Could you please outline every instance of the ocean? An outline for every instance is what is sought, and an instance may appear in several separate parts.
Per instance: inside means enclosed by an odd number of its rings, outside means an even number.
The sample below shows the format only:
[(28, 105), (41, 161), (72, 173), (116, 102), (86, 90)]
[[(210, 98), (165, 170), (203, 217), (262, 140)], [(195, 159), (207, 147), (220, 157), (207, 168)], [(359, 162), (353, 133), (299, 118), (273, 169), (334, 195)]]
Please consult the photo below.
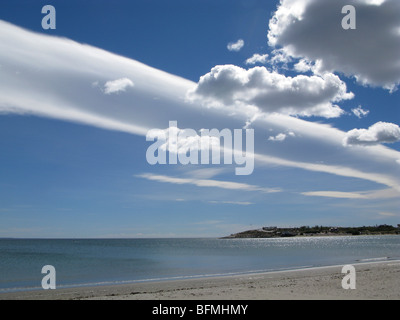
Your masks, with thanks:
[(41, 289), (41, 281), (44, 276), (41, 272), (43, 265), (53, 265), (56, 271), (56, 288), (131, 283), (139, 282), (234, 275), (283, 270), (384, 260), (400, 260), (400, 236), (383, 235), (379, 236), (296, 237), (291, 238), (257, 239), (218, 239), (212, 238), (190, 239), (0, 239), (0, 293), (13, 291)]

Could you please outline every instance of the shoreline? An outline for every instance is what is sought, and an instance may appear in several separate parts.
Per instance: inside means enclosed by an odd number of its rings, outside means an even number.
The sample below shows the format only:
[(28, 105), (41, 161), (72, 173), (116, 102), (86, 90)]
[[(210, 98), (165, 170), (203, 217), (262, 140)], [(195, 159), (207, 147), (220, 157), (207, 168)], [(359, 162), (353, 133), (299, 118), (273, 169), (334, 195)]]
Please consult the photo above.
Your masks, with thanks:
[[(260, 238), (242, 237), (235, 238), (230, 236), (216, 236), (194, 237), (146, 237), (142, 238), (138, 237), (126, 238), (127, 237), (115, 238), (93, 237), (83, 238), (85, 237), (63, 237), (57, 238), (51, 237), (47, 238), (35, 237), (6, 237), (0, 238), (0, 242), (2, 240), (70, 240), (74, 241), (89, 240), (154, 240), (177, 239), (240, 239), (273, 239), (273, 237)], [(385, 233), (363, 234), (355, 235), (343, 233), (328, 233), (330, 234), (322, 233), (316, 233), (318, 234), (297, 235), (290, 237), (276, 237), (279, 238), (285, 238), (308, 237), (312, 238), (315, 237), (345, 237), (384, 236), (400, 236), (400, 233)]]
[(288, 237), (282, 236), (257, 237), (243, 237), (229, 236), (217, 238), (214, 239), (227, 240), (233, 240), (240, 239), (238, 240), (253, 239), (281, 239), (300, 238), (316, 238), (321, 237), (319, 238), (332, 237), (350, 237), (354, 238), (361, 237), (365, 237), (386, 236), (399, 236), (400, 238), (400, 234), (363, 234), (359, 235), (343, 234), (317, 234), (313, 235), (296, 235)]
[(318, 300), (325, 299), (334, 300), (341, 299), (345, 300), (400, 299), (400, 260), (385, 260), (381, 261), (360, 262), (352, 264), (356, 269), (356, 282), (357, 286), (355, 290), (346, 290), (341, 287), (341, 282), (344, 276), (341, 272), (343, 265), (312, 267), (297, 269), (207, 277), (157, 281), (149, 281), (120, 284), (61, 288), (54, 290), (39, 290), (21, 291), (0, 293), (0, 300), (139, 300), (292, 300)]

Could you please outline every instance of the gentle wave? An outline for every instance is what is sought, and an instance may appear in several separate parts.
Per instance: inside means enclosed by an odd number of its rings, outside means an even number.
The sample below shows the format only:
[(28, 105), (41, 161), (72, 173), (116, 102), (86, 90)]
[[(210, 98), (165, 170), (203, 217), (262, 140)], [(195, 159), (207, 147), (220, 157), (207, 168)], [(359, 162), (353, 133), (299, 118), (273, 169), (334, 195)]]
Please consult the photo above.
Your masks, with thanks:
[[(311, 265), (305, 266), (298, 266), (287, 268), (266, 269), (260, 270), (255, 270), (239, 272), (235, 272), (219, 273), (209, 274), (187, 275), (171, 277), (166, 277), (143, 279), (130, 280), (116, 281), (104, 281), (98, 282), (62, 285), (57, 285), (57, 289), (77, 288), (82, 287), (110, 286), (115, 285), (133, 284), (138, 283), (179, 280), (211, 278), (222, 277), (237, 276), (241, 275), (245, 276), (250, 275), (254, 275), (262, 273), (275, 272), (297, 270), (311, 268), (316, 267)], [(18, 287), (16, 288), (6, 288), (0, 289), (0, 293), (5, 293), (25, 291), (45, 290), (40, 287)]]
[(376, 258), (372, 258), (360, 259), (356, 261), (363, 262), (367, 262), (380, 261), (384, 261), (392, 259), (389, 257), (380, 257)]

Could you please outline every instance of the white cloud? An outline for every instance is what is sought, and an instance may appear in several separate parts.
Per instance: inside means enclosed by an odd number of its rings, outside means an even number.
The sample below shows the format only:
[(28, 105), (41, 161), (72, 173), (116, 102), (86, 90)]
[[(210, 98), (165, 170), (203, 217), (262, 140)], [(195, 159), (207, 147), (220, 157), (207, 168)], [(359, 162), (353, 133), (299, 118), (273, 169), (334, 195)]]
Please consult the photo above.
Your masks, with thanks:
[(269, 71), (264, 67), (255, 67), (248, 70), (232, 65), (221, 65), (215, 67), (207, 74), (201, 77), (197, 86), (189, 96), (193, 99), (200, 98), (205, 104), (221, 106), (254, 106), (267, 113), (272, 113), (276, 112), (284, 114), (308, 117), (313, 116), (319, 116), (327, 118), (339, 117), (343, 112), (341, 108), (333, 103), (353, 98), (354, 94), (347, 92), (346, 84), (333, 74), (325, 74), (321, 76), (311, 76), (299, 75), (295, 77), (287, 77), (281, 74)]
[(295, 134), (291, 131), (286, 134), (287, 133), (279, 133), (279, 134), (275, 136), (271, 136), (267, 139), (270, 141), (276, 141), (281, 142), (285, 140), (288, 136), (295, 137)]
[(241, 50), (244, 45), (244, 40), (240, 39), (238, 41), (229, 43), (227, 46), (227, 48), (229, 51), (233, 51), (237, 52)]
[(130, 79), (126, 78), (123, 78), (115, 80), (111, 81), (107, 81), (105, 84), (104, 89), (105, 94), (108, 94), (121, 92), (125, 91), (128, 87), (132, 87), (135, 85), (134, 84)]
[(332, 198), (336, 198), (355, 199), (364, 199), (368, 198), (366, 196), (359, 193), (346, 192), (332, 191), (316, 191), (312, 192), (306, 192), (300, 193), (306, 196), (328, 197)]
[(185, 184), (194, 185), (200, 187), (209, 187), (226, 189), (230, 190), (249, 191), (255, 191), (265, 193), (271, 193), (280, 192), (281, 190), (277, 189), (261, 187), (244, 183), (240, 183), (228, 181), (223, 181), (207, 179), (183, 178), (172, 177), (163, 175), (147, 174), (140, 174), (135, 177), (143, 178), (149, 180), (161, 182), (165, 183), (178, 184)]
[[(174, 119), (184, 128), (192, 128), (200, 132), (201, 128), (242, 128), (249, 118), (242, 104), (257, 102), (254, 98), (261, 98), (263, 80), (277, 80), (276, 87), (270, 83), (266, 88), (271, 91), (272, 110), (282, 111), (288, 105), (285, 96), (294, 101), (298, 98), (300, 105), (308, 111), (306, 102), (330, 103), (335, 96), (339, 100), (343, 93), (341, 81), (333, 76), (330, 80), (320, 77), (293, 78), (272, 74), (261, 81), (255, 76), (263, 75), (265, 71), (257, 72), (244, 70), (236, 73), (252, 79), (251, 83), (244, 81), (247, 86), (242, 92), (241, 82), (230, 78), (232, 83), (227, 86), (227, 92), (219, 88), (223, 108), (205, 108), (199, 103), (188, 103), (185, 99), (187, 91), (200, 87), (196, 83), (147, 66), (137, 61), (67, 39), (31, 32), (0, 20), (0, 59), (2, 67), (0, 81), (0, 113), (8, 113), (53, 118), (136, 135), (144, 137), (151, 128), (167, 128), (169, 120)], [(341, 143), (346, 133), (328, 125), (296, 118), (284, 114), (266, 113), (257, 114), (251, 124), (256, 133), (256, 167), (281, 166), (312, 172), (321, 172), (336, 176), (359, 179), (400, 189), (398, 174), (400, 152), (381, 145), (364, 148), (344, 148)], [(265, 150), (268, 129), (280, 132), (296, 131), (296, 142), (304, 152), (299, 152), (280, 143), (270, 143)], [(128, 90), (119, 95), (106, 95), (98, 88), (111, 79), (120, 79), (125, 77), (135, 83), (135, 90)], [(234, 109), (230, 103), (224, 104), (224, 99), (228, 99), (236, 82), (239, 86), (239, 97), (234, 97), (240, 108)], [(269, 100), (262, 100), (260, 110), (267, 109)], [(287, 88), (306, 91), (296, 96)], [(250, 88), (255, 94), (249, 102), (244, 95), (251, 92)], [(280, 102), (274, 103), (274, 93)], [(316, 85), (308, 86), (307, 81)], [(326, 184), (330, 181), (326, 174)], [(300, 87), (297, 82), (305, 84)], [(309, 93), (306, 88), (314, 91)]]
[(267, 139), (270, 141), (277, 141), (281, 142), (285, 140), (287, 136), (285, 135), (287, 134), (281, 133), (275, 136), (271, 136)]
[[(400, 27), (400, 1), (396, 0), (377, 1), (357, 0), (331, 0), (327, 1), (313, 0), (281, 0), (279, 7), (270, 21), (268, 34), (269, 44), (282, 49), (287, 55), (298, 58), (304, 58), (310, 61), (320, 61), (322, 70), (330, 72), (336, 71), (341, 72), (349, 76), (355, 76), (360, 83), (381, 86), (392, 90), (400, 81), (400, 34), (393, 31)], [(354, 4), (356, 11), (356, 30), (344, 31), (341, 26), (341, 21), (344, 16), (341, 12), (342, 6)], [(298, 68), (305, 68), (303, 62)]]
[[(362, 1), (362, 0), (361, 1), (366, 3), (370, 5), (374, 5), (379, 6), (385, 2), (387, 0), (366, 0)], [(359, 1), (361, 0), (357, 0)]]
[(329, 191), (321, 191), (303, 192), (300, 194), (307, 196), (328, 197), (332, 198), (355, 199), (367, 199), (371, 200), (380, 199), (391, 199), (398, 198), (400, 194), (398, 190), (392, 189), (384, 189), (380, 190), (365, 191), (357, 192), (351, 192)]
[(380, 217), (381, 216), (388, 217), (395, 217), (400, 215), (398, 214), (397, 214), (390, 212), (379, 212)]
[(254, 54), (254, 55), (246, 60), (245, 63), (250, 65), (254, 65), (258, 63), (263, 64), (265, 64), (268, 60), (268, 56), (270, 55), (266, 54), (262, 55), (258, 54)]
[[(296, 168), (302, 168), (300, 169), (316, 172), (322, 172), (344, 177), (348, 177), (361, 179), (371, 181), (380, 184), (388, 186), (400, 192), (400, 184), (398, 178), (394, 177), (389, 174), (385, 174), (361, 170), (339, 165), (331, 165), (307, 162), (289, 160), (287, 159), (260, 154), (255, 154), (255, 159), (267, 165), (272, 164)], [(370, 155), (364, 154), (364, 161), (366, 156), (374, 156), (378, 150), (374, 149)], [(379, 148), (381, 149), (378, 151), (386, 151), (386, 149)], [(393, 152), (397, 155), (397, 151)]]
[(344, 145), (360, 145), (367, 146), (374, 145), (382, 143), (392, 143), (400, 141), (400, 128), (397, 124), (382, 122), (378, 122), (371, 126), (367, 129), (354, 129), (348, 132), (347, 132), (346, 136), (343, 141)]
[[(154, 116), (160, 108), (161, 102), (153, 100), (154, 95), (160, 97), (164, 109), (177, 110), (183, 114), (188, 113), (182, 107), (186, 91), (193, 86), (193, 82), (150, 67), (136, 61), (90, 46), (81, 44), (68, 39), (31, 32), (0, 20), (0, 61), (2, 61), (2, 75), (0, 79), (0, 113), (8, 113), (32, 115), (54, 118), (93, 126), (105, 129), (145, 135), (150, 128), (158, 127), (161, 123), (160, 119)], [(125, 79), (129, 80), (123, 80), (106, 87), (110, 91), (121, 89), (136, 82), (137, 90), (128, 90), (122, 95), (103, 94), (99, 84), (106, 83), (111, 79)], [(110, 108), (110, 104), (118, 106), (118, 113), (114, 108)], [(21, 70), (21, 75), (16, 75), (15, 70)]]
[(307, 72), (312, 70), (312, 64), (311, 62), (306, 60), (307, 59), (301, 59), (299, 62), (294, 65), (294, 67), (295, 71), (303, 73)]
[(209, 201), (209, 203), (218, 204), (225, 204), (242, 205), (246, 205), (244, 206), (255, 204), (251, 202), (235, 201)]
[(189, 174), (191, 178), (200, 179), (208, 179), (214, 177), (223, 173), (227, 171), (226, 169), (222, 168), (202, 168), (204, 169), (199, 169), (191, 170), (187, 173)]
[(183, 129), (177, 128), (177, 123), (169, 128), (165, 129), (154, 129), (148, 132), (147, 136), (151, 139), (159, 138), (161, 137), (165, 138), (165, 142), (159, 146), (159, 150), (166, 151), (178, 154), (185, 154), (190, 151), (203, 151), (213, 150), (220, 151), (220, 138), (215, 136), (207, 135), (199, 135), (195, 130), (191, 129)]
[(370, 111), (369, 110), (365, 110), (360, 106), (358, 106), (358, 107), (351, 110), (355, 116), (359, 118), (360, 119), (367, 116), (368, 115)]
[(289, 55), (288, 55), (286, 51), (282, 49), (274, 49), (272, 52), (272, 56), (269, 61), (269, 62), (276, 71), (279, 68), (288, 69), (288, 63), (292, 62), (292, 57)]

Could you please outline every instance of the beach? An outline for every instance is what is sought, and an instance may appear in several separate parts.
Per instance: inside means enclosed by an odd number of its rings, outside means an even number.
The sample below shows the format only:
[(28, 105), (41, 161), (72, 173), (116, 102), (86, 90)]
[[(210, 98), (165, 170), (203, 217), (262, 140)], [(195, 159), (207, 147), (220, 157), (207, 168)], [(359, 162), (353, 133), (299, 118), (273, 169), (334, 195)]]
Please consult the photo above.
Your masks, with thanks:
[(356, 289), (342, 289), (342, 280), (346, 274), (342, 273), (342, 265), (299, 269), (293, 270), (218, 277), (209, 277), (205, 278), (147, 282), (105, 286), (65, 288), (53, 290), (41, 290), (4, 293), (0, 294), (0, 299), (15, 300), (120, 300), (395, 300), (400, 299), (400, 260), (391, 260), (353, 264), (356, 271)]

